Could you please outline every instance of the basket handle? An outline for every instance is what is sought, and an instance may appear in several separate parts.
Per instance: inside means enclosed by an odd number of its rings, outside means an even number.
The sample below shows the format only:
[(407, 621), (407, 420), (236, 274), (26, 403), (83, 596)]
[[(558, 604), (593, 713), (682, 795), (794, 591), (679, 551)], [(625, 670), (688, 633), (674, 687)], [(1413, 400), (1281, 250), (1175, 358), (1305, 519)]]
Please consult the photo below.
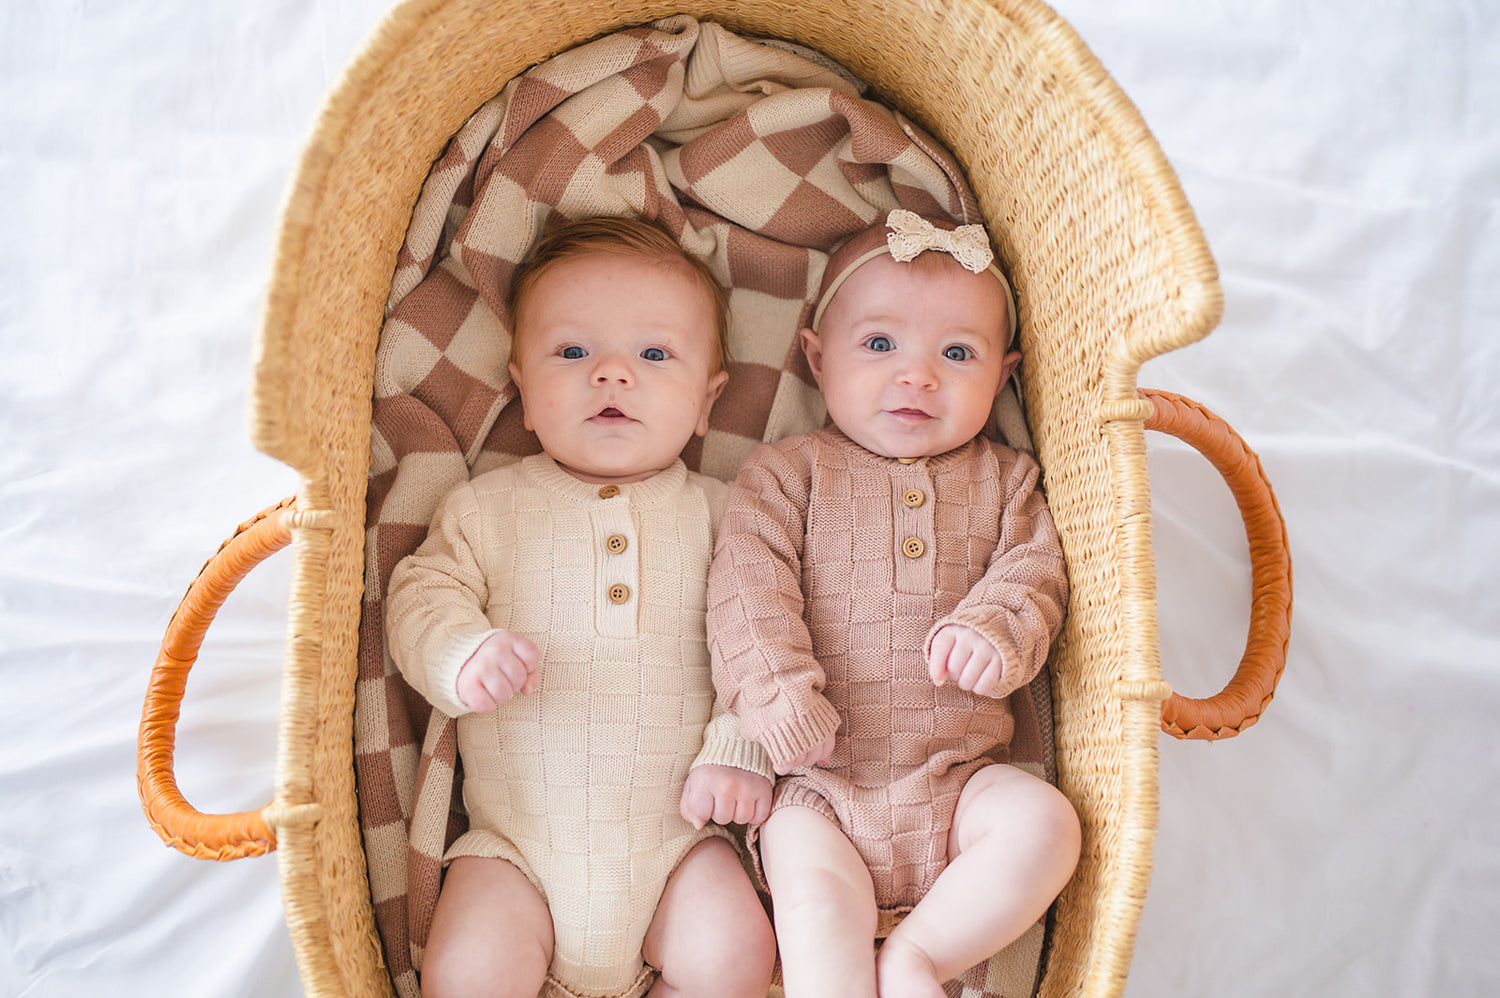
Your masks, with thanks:
[(142, 805), (149, 823), (166, 844), (196, 858), (226, 860), (262, 855), (276, 848), (276, 838), (262, 810), (219, 815), (202, 814), (189, 804), (178, 789), (174, 767), (176, 728), (187, 680), (208, 628), (224, 601), (251, 569), (291, 542), (292, 497), (264, 510), (238, 527), (201, 569), (171, 618), (152, 672), (144, 704), (137, 748), (137, 784)]
[(1252, 578), (1252, 604), (1246, 649), (1234, 674), (1222, 691), (1204, 700), (1173, 694), (1161, 705), (1162, 730), (1180, 739), (1215, 740), (1234, 736), (1255, 723), (1272, 699), (1286, 661), (1292, 602), (1292, 570), (1284, 519), (1258, 456), (1228, 424), (1201, 404), (1171, 392), (1140, 388), (1139, 394), (1151, 404), (1154, 413), (1145, 420), (1145, 427), (1179, 437), (1208, 459), (1228, 484), (1239, 508), (1249, 543)]

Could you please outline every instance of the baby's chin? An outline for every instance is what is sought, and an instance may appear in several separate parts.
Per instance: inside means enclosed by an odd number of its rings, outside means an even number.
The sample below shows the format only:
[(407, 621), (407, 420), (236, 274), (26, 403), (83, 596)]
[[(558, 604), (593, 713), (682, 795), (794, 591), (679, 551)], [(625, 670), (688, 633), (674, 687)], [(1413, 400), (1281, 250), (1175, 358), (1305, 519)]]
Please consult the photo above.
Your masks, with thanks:
[(583, 467), (570, 465), (558, 462), (559, 467), (574, 478), (589, 484), (607, 484), (624, 485), (646, 480), (666, 469), (671, 463), (658, 467), (625, 466), (620, 468), (613, 468), (594, 465)]
[(851, 433), (842, 427), (838, 427), (842, 432), (863, 449), (879, 457), (908, 463), (948, 452), (963, 443), (945, 446), (941, 443), (926, 442), (918, 440), (907, 440), (893, 439), (889, 436), (872, 433)]

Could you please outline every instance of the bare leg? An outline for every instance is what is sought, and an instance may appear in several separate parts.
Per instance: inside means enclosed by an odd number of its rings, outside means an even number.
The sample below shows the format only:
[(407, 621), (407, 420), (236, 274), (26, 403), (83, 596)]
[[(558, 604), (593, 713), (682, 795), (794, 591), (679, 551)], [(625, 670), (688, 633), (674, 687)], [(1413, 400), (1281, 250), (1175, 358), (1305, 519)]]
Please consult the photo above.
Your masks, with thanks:
[(1080, 853), (1080, 831), (1077, 816), (1068, 800), (1052, 786), (1012, 766), (994, 765), (975, 773), (961, 794), (949, 840), (950, 863), (920, 903), (892, 933), (879, 954), (879, 998), (942, 998), (941, 984), (991, 956), (1019, 937), (1043, 914), (1071, 877)]
[(733, 847), (723, 838), (710, 838), (695, 845), (670, 876), (642, 945), (646, 961), (662, 971), (650, 992), (651, 998), (765, 998), (770, 986), (775, 954), (775, 939), (763, 906)]
[(816, 810), (793, 806), (775, 812), (761, 830), (761, 857), (772, 896), (786, 998), (872, 998), (876, 995), (874, 948), (876, 912), (872, 880), (865, 864), (843, 831)]
[(449, 996), (484, 996), (488, 998), (535, 998), (543, 983), (553, 953), (553, 930), (549, 910), (536, 889), (521, 871), (507, 860), (462, 856), (450, 864), (439, 897), (423, 960), (421, 980), (423, 998), (445, 998)]

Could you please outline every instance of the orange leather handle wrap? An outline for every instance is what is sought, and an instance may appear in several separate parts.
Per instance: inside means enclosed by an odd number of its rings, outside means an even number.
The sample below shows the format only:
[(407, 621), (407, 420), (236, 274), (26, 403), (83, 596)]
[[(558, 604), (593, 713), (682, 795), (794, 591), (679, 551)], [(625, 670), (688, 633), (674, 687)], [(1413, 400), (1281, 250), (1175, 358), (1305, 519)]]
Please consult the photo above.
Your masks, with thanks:
[(1155, 413), (1145, 421), (1146, 428), (1167, 433), (1183, 440), (1209, 460), (1229, 485), (1240, 511), (1248, 539), (1252, 577), (1252, 604), (1246, 649), (1232, 678), (1221, 692), (1204, 700), (1173, 694), (1162, 706), (1162, 729), (1178, 738), (1213, 740), (1230, 737), (1254, 724), (1272, 699), (1286, 661), (1292, 602), (1292, 569), (1284, 520), (1259, 458), (1229, 425), (1199, 403), (1169, 392), (1141, 389), (1140, 394), (1152, 404)]
[(196, 858), (228, 860), (263, 854), (275, 848), (275, 836), (260, 810), (215, 816), (199, 812), (188, 803), (178, 789), (174, 768), (176, 727), (187, 679), (210, 624), (230, 593), (253, 567), (291, 542), (291, 532), (284, 515), (294, 501), (291, 497), (242, 524), (220, 547), (195, 578), (170, 621), (146, 693), (137, 745), (137, 779), (139, 795), (149, 823), (167, 844)]

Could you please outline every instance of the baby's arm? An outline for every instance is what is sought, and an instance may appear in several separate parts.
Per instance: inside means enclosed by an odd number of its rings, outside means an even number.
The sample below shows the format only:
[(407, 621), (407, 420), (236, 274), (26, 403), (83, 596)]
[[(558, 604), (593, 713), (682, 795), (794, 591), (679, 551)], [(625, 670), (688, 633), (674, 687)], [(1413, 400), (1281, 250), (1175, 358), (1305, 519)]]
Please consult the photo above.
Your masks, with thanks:
[(1029, 455), (997, 449), (1002, 465), (1002, 494), (1004, 499), (999, 543), (982, 578), (952, 613), (935, 623), (929, 634), (927, 646), (929, 673), (935, 684), (952, 680), (962, 689), (993, 698), (1003, 697), (1031, 681), (1044, 664), (1051, 643), (1060, 629), (1069, 591), (1060, 543), (1038, 482), (1040, 469)]
[(422, 545), (396, 565), (387, 590), (385, 623), (391, 657), (407, 681), (442, 713), (455, 717), (474, 710), (459, 689), (459, 678), (471, 661), (486, 662), (473, 677), (482, 688), (498, 663), (493, 656), (514, 636), (493, 627), (484, 611), (492, 596), (476, 542), (481, 515), (473, 488), (466, 483), (446, 496)]
[(812, 653), (811, 637), (804, 620), (801, 572), (811, 455), (792, 448), (760, 447), (746, 461), (732, 491), (709, 574), (708, 631), (715, 688), (727, 709), (738, 716), (743, 735), (764, 745), (777, 772), (788, 772), (796, 763), (819, 761), (840, 723), (839, 714), (822, 694), (825, 675)]

